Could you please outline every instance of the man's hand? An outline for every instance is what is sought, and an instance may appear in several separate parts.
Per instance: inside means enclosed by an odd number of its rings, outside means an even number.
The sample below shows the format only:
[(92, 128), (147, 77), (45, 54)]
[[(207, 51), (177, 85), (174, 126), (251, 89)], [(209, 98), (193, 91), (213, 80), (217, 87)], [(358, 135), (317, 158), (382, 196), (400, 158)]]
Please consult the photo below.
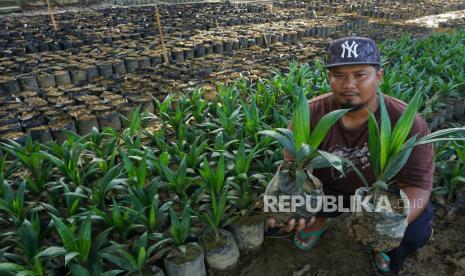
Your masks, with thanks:
[(428, 191), (421, 188), (410, 185), (402, 184), (404, 183), (399, 183), (399, 186), (401, 186), (402, 191), (406, 194), (409, 200), (410, 208), (408, 216), (408, 222), (409, 224), (415, 220), (423, 211), (427, 206), (431, 195), (431, 191)]
[(315, 221), (315, 217), (313, 217), (307, 221), (306, 220), (301, 218), (296, 221), (296, 219), (290, 219), (287, 223), (286, 225), (285, 225), (280, 224), (277, 220), (271, 217), (267, 219), (267, 226), (272, 228), (277, 227), (283, 227), (283, 225), (286, 232), (290, 232), (294, 230), (296, 231), (300, 231), (307, 227), (311, 226)]

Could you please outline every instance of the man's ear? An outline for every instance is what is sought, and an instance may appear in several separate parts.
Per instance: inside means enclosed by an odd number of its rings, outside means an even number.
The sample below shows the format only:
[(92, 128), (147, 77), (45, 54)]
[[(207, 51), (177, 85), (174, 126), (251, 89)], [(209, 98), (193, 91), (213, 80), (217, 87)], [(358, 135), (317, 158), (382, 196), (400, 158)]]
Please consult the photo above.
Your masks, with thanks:
[(377, 84), (380, 85), (382, 83), (384, 75), (384, 70), (385, 69), (381, 68), (376, 72), (376, 76)]

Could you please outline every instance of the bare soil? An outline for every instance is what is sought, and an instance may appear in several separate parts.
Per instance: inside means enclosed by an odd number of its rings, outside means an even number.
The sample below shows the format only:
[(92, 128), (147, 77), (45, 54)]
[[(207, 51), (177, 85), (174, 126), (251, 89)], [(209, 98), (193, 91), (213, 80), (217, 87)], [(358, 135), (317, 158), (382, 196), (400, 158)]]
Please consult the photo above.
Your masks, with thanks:
[[(258, 252), (248, 255), (242, 255), (238, 265), (232, 270), (213, 274), (222, 276), (243, 275), (265, 276), (274, 275), (377, 275), (376, 271), (371, 264), (368, 251), (360, 244), (355, 241), (348, 239), (346, 224), (347, 215), (339, 216), (322, 237), (316, 246), (310, 252), (305, 252), (298, 249), (293, 245), (290, 236), (279, 238), (266, 237), (263, 247)], [(465, 255), (463, 243), (465, 239), (465, 211), (449, 214), (445, 210), (440, 208), (436, 212), (433, 229), (435, 234), (425, 247), (417, 253), (408, 258), (400, 275), (464, 275), (465, 265)]]

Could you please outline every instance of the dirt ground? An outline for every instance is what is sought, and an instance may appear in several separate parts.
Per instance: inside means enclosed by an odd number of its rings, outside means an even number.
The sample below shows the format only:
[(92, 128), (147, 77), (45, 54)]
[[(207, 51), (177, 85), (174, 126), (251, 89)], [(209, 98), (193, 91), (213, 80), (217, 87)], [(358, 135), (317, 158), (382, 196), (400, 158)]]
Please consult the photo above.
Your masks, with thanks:
[[(241, 256), (240, 263), (230, 271), (211, 274), (224, 276), (241, 275), (268, 276), (275, 275), (378, 275), (370, 262), (369, 253), (365, 248), (355, 241), (348, 239), (348, 232), (346, 226), (347, 214), (336, 219), (317, 244), (310, 252), (299, 251), (292, 243), (290, 237), (278, 238), (267, 237), (259, 252)], [(427, 245), (419, 252), (408, 258), (400, 275), (465, 275), (465, 254), (463, 242), (465, 238), (465, 212), (463, 211), (448, 214), (444, 208), (436, 208), (436, 214), (434, 222), (434, 235)]]

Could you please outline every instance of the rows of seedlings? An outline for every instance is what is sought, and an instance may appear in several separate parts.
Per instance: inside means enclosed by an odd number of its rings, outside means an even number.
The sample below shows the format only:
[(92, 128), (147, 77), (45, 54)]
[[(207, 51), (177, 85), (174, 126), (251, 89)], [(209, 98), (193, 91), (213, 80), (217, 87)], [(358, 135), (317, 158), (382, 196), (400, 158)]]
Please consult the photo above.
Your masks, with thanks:
[(443, 13), (451, 11), (461, 10), (465, 9), (465, 2), (461, 1), (416, 1), (408, 3), (400, 3), (398, 2), (393, 5), (392, 1), (376, 1), (374, 4), (373, 1), (368, 1), (370, 2), (356, 12), (363, 16), (368, 16), (376, 18), (391, 19), (411, 19), (424, 16)]
[[(158, 1), (152, 0), (105, 0), (105, 3), (113, 5), (123, 6), (134, 5), (144, 5), (158, 3)], [(163, 3), (177, 4), (182, 3), (204, 2), (206, 1), (196, 0), (164, 0)], [(207, 1), (210, 2), (219, 2), (217, 1)]]
[[(31, 74), (21, 75), (17, 78), (4, 78), (1, 86), (6, 96), (2, 97), (1, 111), (2, 115), (0, 134), (3, 139), (13, 139), (24, 142), (27, 133), (31, 133), (35, 139), (44, 142), (54, 139), (61, 143), (66, 139), (66, 131), (73, 131), (83, 135), (87, 133), (94, 127), (99, 128), (111, 127), (116, 130), (125, 125), (125, 121), (116, 114), (120, 113), (125, 116), (138, 105), (142, 105), (145, 111), (153, 111), (152, 97), (160, 98), (173, 91), (194, 90), (197, 85), (211, 88), (216, 81), (224, 82), (242, 75), (255, 79), (265, 76), (269, 65), (285, 67), (290, 59), (304, 60), (317, 55), (318, 51), (326, 47), (327, 41), (310, 38), (316, 36), (325, 36), (334, 32), (345, 31), (364, 25), (367, 21), (347, 18), (347, 22), (334, 21), (332, 27), (312, 27), (314, 23), (303, 21), (288, 22), (288, 27), (278, 23), (270, 23), (263, 37), (245, 33), (243, 37), (251, 36), (246, 39), (234, 39), (234, 30), (239, 34), (242, 30), (230, 26), (232, 30), (220, 37), (220, 30), (215, 28), (205, 39), (211, 39), (204, 48), (206, 58), (196, 61), (196, 54), (190, 49), (175, 51), (170, 55), (173, 59), (171, 65), (163, 65), (160, 50), (153, 51), (156, 56), (151, 56), (145, 52), (137, 53), (135, 48), (131, 55), (119, 50), (118, 59), (111, 59), (112, 55), (103, 55), (105, 46), (95, 47), (89, 51), (81, 47), (81, 52), (75, 56), (63, 56), (42, 52), (37, 60), (30, 60), (26, 57), (19, 57), (9, 65), (38, 70)], [(99, 49), (103, 61), (101, 63), (95, 58)], [(287, 33), (280, 32), (284, 27)], [(268, 26), (258, 25), (264, 29)], [(229, 58), (233, 51), (235, 56)], [(214, 42), (220, 39), (225, 42)], [(4, 61), (3, 66), (9, 66)]]
[[(30, 17), (17, 17), (13, 20), (4, 19), (0, 21), (0, 55), (7, 56), (19, 56), (31, 53), (66, 50), (77, 52), (81, 46), (90, 46), (103, 43), (111, 45), (113, 41), (128, 40), (141, 42), (147, 39), (154, 39), (157, 33), (155, 25), (155, 16), (153, 7), (145, 7), (121, 8), (103, 8), (92, 11), (84, 11), (72, 13), (65, 13), (54, 15), (59, 28), (54, 32), (47, 15), (38, 15)], [(302, 18), (312, 18), (316, 16), (316, 12), (327, 16), (332, 14), (347, 13), (354, 13), (358, 7), (342, 2), (332, 2), (332, 5), (342, 5), (344, 9), (332, 9), (328, 3), (320, 1), (310, 3), (290, 1), (286, 2), (274, 2), (274, 8), (270, 5), (248, 4), (201, 3), (183, 5), (161, 5), (159, 9), (163, 23), (164, 32), (182, 40), (191, 36), (194, 30), (207, 30), (216, 27), (286, 21)], [(457, 4), (453, 6), (442, 5), (443, 9), (453, 10), (465, 8)], [(378, 17), (376, 15), (364, 14), (359, 15)], [(264, 12), (268, 16), (259, 16)], [(422, 11), (421, 7), (415, 11)], [(405, 5), (403, 2), (396, 5)], [(169, 36), (166, 41), (170, 41)]]
[[(0, 246), (0, 270), (3, 274), (30, 273), (38, 275), (63, 274), (128, 274), (159, 273), (162, 267), (167, 275), (205, 275), (207, 270), (224, 270), (236, 265), (240, 254), (255, 250), (263, 243), (264, 221), (256, 204), (283, 157), (281, 148), (269, 137), (260, 135), (259, 131), (287, 127), (295, 103), (301, 103), (297, 108), (305, 107), (305, 97), (309, 98), (328, 92), (322, 89), (327, 82), (322, 63), (316, 62), (309, 65), (291, 64), (287, 74), (275, 72), (272, 77), (253, 82), (242, 77), (227, 85), (218, 85), (215, 94), (207, 101), (202, 90), (168, 96), (155, 102), (154, 115), (141, 113), (139, 107), (128, 116), (127, 127), (120, 133), (107, 128), (101, 132), (94, 130), (83, 136), (68, 133), (67, 140), (62, 144), (54, 143), (40, 144), (29, 138), (24, 146), (12, 141), (1, 144), (0, 173), (0, 220), (2, 224)], [(438, 34), (424, 40), (391, 41), (381, 46), (383, 55), (389, 56), (392, 63), (385, 61), (387, 82), (393, 73), (393, 67), (410, 78), (411, 72), (407, 70), (422, 59), (411, 61), (411, 67), (397, 67), (405, 62), (402, 47), (413, 56), (422, 56), (426, 44), (432, 49), (440, 47), (446, 50), (437, 53), (437, 59), (445, 59), (455, 54), (454, 45), (465, 38), (464, 32)], [(456, 141), (452, 155), (457, 154), (459, 158), (448, 158), (451, 148), (447, 146), (438, 153), (453, 171), (450, 179), (436, 187), (452, 201), (463, 187), (463, 180), (458, 173), (463, 173), (463, 141)], [(416, 89), (416, 96), (410, 99), (418, 105), (422, 97), (430, 98), (427, 90)], [(437, 68), (425, 73), (425, 77), (448, 77)], [(449, 75), (464, 72), (451, 63)], [(410, 88), (401, 86), (402, 95), (411, 96)]]
[(365, 16), (382, 19), (410, 19), (423, 16), (442, 13), (452, 11), (465, 9), (465, 2), (458, 0), (460, 1), (390, 1), (386, 0), (380, 1), (362, 1), (333, 0), (329, 1), (284, 1), (274, 2), (274, 6), (289, 8), (310, 8), (327, 13), (338, 13), (343, 12), (352, 13), (356, 12), (360, 16)]
[[(0, 45), (3, 49), (2, 55), (21, 55), (38, 52), (68, 50), (76, 51), (81, 46), (90, 46), (102, 43), (111, 45), (113, 41), (127, 40), (136, 41), (141, 41), (146, 38), (151, 39), (157, 34), (155, 14), (153, 7), (136, 7), (132, 8), (105, 8), (92, 11), (84, 11), (72, 13), (65, 13), (54, 15), (58, 25), (56, 32), (49, 23), (50, 19), (45, 15), (39, 15), (28, 17), (18, 17), (13, 20), (4, 20), (0, 23), (2, 40)], [(191, 32), (198, 30), (208, 30), (214, 27), (224, 27), (236, 25), (245, 25), (269, 22), (286, 21), (301, 18), (309, 18), (312, 12), (303, 10), (282, 10), (276, 9), (271, 13), (269, 7), (265, 5), (247, 4), (239, 6), (227, 4), (211, 4), (199, 3), (197, 4), (178, 6), (160, 5), (159, 11), (162, 20), (164, 33), (175, 37), (188, 38)], [(268, 13), (266, 17), (258, 15), (262, 13)]]
[[(303, 62), (319, 57), (319, 53), (327, 47), (328, 41), (324, 39), (306, 39), (300, 44), (287, 44), (278, 43), (266, 49), (257, 47), (237, 52), (237, 59), (230, 58), (226, 59), (220, 55), (211, 55), (201, 61), (193, 63), (162, 65), (154, 69), (139, 70), (137, 75), (129, 74), (125, 78), (111, 79), (98, 78), (94, 84), (79, 87), (71, 86), (52, 87), (38, 91), (32, 91), (20, 92), (11, 96), (3, 97), (1, 128), (2, 138), (9, 138), (24, 142), (26, 133), (31, 132), (34, 138), (44, 142), (54, 138), (61, 142), (67, 138), (63, 131), (70, 130), (76, 131), (80, 134), (86, 134), (94, 127), (102, 129), (107, 126), (111, 126), (116, 130), (125, 123), (115, 113), (120, 113), (127, 117), (128, 112), (141, 103), (147, 111), (153, 111), (152, 97), (160, 98), (173, 91), (193, 91), (197, 85), (208, 91), (213, 91), (216, 81), (227, 82), (240, 76), (246, 76), (253, 80), (266, 76), (269, 66), (286, 69), (288, 60), (299, 60)], [(324, 90), (329, 92), (329, 87), (325, 83)]]
[[(105, 74), (112, 69), (119, 75), (134, 71), (140, 66), (154, 66), (162, 61), (159, 38), (148, 38), (131, 40), (129, 36), (128, 39), (112, 41), (111, 45), (101, 44), (89, 46), (83, 45), (70, 52), (64, 51), (29, 54), (20, 57), (14, 56), (1, 58), (0, 70), (3, 78), (0, 82), (7, 93), (14, 93), (18, 90), (36, 89), (37, 85), (35, 77), (43, 71), (52, 71), (74, 67), (70, 72), (72, 82), (76, 84), (101, 74)], [(235, 49), (246, 48), (256, 45), (263, 47), (281, 41), (285, 42), (294, 41), (305, 36), (325, 36), (332, 32), (341, 29), (345, 30), (366, 24), (366, 20), (345, 16), (332, 16), (317, 19), (297, 21), (259, 24), (240, 28), (235, 27), (213, 28), (207, 31), (185, 32), (187, 36), (183, 38), (182, 33), (175, 33), (171, 36), (167, 36), (166, 43), (168, 58), (180, 61), (197, 57), (202, 57), (210, 53), (232, 53)], [(64, 85), (58, 81), (67, 81), (68, 76), (62, 76), (62, 71), (59, 76), (55, 78), (57, 85)], [(100, 68), (88, 68), (90, 65)], [(49, 77), (45, 77), (47, 86)], [(19, 77), (21, 85), (17, 84)], [(19, 73), (25, 75), (18, 77)]]
[[(369, 37), (376, 41), (377, 43), (381, 43), (387, 39), (400, 39), (406, 32), (413, 38), (421, 38), (426, 37), (433, 32), (433, 28), (424, 27), (414, 24), (407, 24), (403, 22), (387, 22), (383, 20), (371, 20), (369, 25), (363, 26), (351, 33), (361, 36)], [(337, 39), (337, 37), (331, 36), (332, 38)]]
[[(87, 85), (79, 87), (67, 86), (16, 93), (12, 96), (2, 97), (2, 111), (1, 130), (2, 138), (9, 138), (24, 142), (26, 133), (31, 132), (34, 138), (44, 142), (54, 138), (61, 142), (67, 137), (62, 133), (66, 130), (75, 130), (80, 134), (85, 134), (94, 127), (104, 128), (106, 120), (99, 119), (101, 115), (112, 114), (112, 126), (116, 131), (124, 121), (120, 123), (120, 118), (113, 115), (117, 112), (126, 115), (140, 103), (145, 111), (153, 111), (152, 97), (160, 98), (173, 91), (192, 91), (197, 86), (201, 86), (207, 91), (213, 91), (215, 81), (226, 82), (230, 79), (245, 76), (256, 79), (265, 75), (269, 65), (275, 65), (287, 66), (287, 60), (295, 56), (278, 56), (283, 49), (298, 49), (289, 45), (276, 45), (277, 50), (276, 54), (270, 55), (270, 51), (263, 49), (252, 49), (238, 53), (238, 59), (226, 59), (219, 55), (211, 55), (200, 62), (195, 63), (163, 65), (153, 70), (139, 71), (137, 75), (129, 74), (125, 78), (111, 79), (97, 79), (97, 84)], [(318, 48), (306, 47), (299, 47), (300, 53), (310, 54), (313, 52), (316, 56), (316, 49), (323, 48), (321, 44)], [(309, 56), (301, 55), (300, 59), (305, 59)]]
[[(391, 51), (385, 53), (386, 76), (381, 87), (382, 92), (407, 102), (411, 100), (416, 91), (422, 90), (425, 98), (422, 112), (428, 122), (431, 129), (435, 129), (447, 122), (451, 122), (455, 118), (464, 116), (465, 107), (465, 96), (463, 92), (465, 88), (465, 75), (463, 71), (465, 64), (465, 58), (462, 54), (465, 50), (464, 43), (464, 33), (462, 29), (451, 36), (433, 34), (425, 39), (412, 41), (409, 36), (404, 36), (398, 41), (389, 41), (385, 43)], [(446, 49), (440, 45), (451, 45)]]
[[(24, 142), (27, 133), (32, 132), (34, 139), (44, 142), (54, 139), (62, 143), (66, 138), (65, 131), (74, 131), (83, 135), (95, 127), (101, 129), (110, 126), (117, 130), (126, 124), (117, 114), (127, 114), (141, 103), (148, 112), (153, 110), (152, 97), (158, 98), (173, 91), (193, 91), (197, 85), (210, 90), (216, 81), (226, 82), (243, 74), (253, 80), (265, 76), (269, 64), (284, 70), (289, 59), (303, 61), (314, 58), (327, 46), (326, 42), (313, 38), (338, 35), (342, 31), (358, 29), (367, 25), (367, 21), (347, 16), (319, 16), (318, 19), (277, 22), (244, 26), (212, 27), (207, 30), (185, 31), (185, 38), (173, 38), (167, 43), (171, 65), (163, 65), (162, 53), (152, 39), (138, 39), (122, 40), (112, 37), (111, 43), (106, 45), (81, 45), (74, 54), (60, 51), (54, 53), (46, 52), (18, 57), (4, 57), (1, 64), (4, 70), (0, 86), (0, 93), (7, 95), (2, 100), (0, 136)], [(243, 5), (225, 6), (215, 4), (205, 9), (210, 12), (218, 12), (220, 17), (232, 11), (239, 15), (244, 14), (255, 15), (261, 12), (269, 12), (268, 7), (247, 4)], [(135, 18), (120, 16), (112, 24), (134, 30), (128, 22)], [(69, 14), (64, 14), (72, 23), (75, 18)], [(173, 22), (177, 22), (185, 16), (181, 13)], [(187, 12), (186, 19), (191, 18), (193, 13)], [(305, 7), (301, 10), (310, 10), (314, 7)], [(322, 88), (329, 91), (327, 83)], [(89, 23), (98, 18), (90, 17)], [(16, 72), (27, 73), (18, 76)], [(8, 78), (7, 71), (13, 75)], [(287, 12), (295, 14), (293, 9)], [(143, 8), (134, 11), (142, 12)], [(200, 9), (203, 4), (195, 7)]]
[[(139, 71), (135, 74), (130, 74), (123, 78), (96, 78), (93, 84), (80, 87), (61, 85), (56, 88), (48, 86), (43, 87), (39, 78), (40, 91), (28, 91), (16, 93), (13, 97), (3, 97), (3, 118), (0, 131), (2, 138), (10, 138), (24, 142), (27, 133), (32, 133), (34, 139), (45, 142), (53, 138), (62, 143), (66, 137), (64, 131), (69, 130), (76, 131), (83, 136), (93, 128), (101, 129), (111, 125), (116, 131), (126, 123), (115, 114), (120, 113), (126, 117), (130, 111), (140, 104), (149, 112), (153, 110), (152, 97), (160, 98), (172, 91), (193, 91), (197, 85), (208, 91), (213, 91), (215, 82), (227, 82), (240, 76), (245, 76), (252, 80), (267, 76), (269, 65), (286, 71), (288, 60), (297, 60), (301, 62), (321, 58), (320, 54), (327, 46), (329, 42), (324, 39), (316, 39), (312, 37), (304, 38), (297, 43), (278, 43), (262, 48), (256, 46), (235, 52), (234, 58), (226, 58), (217, 54), (208, 56), (201, 61), (191, 63), (160, 65), (156, 68), (147, 68)], [(366, 29), (376, 33), (379, 28), (386, 29), (386, 25), (374, 25), (375, 30), (370, 27), (360, 29), (361, 34), (365, 34)], [(325, 82), (320, 89), (326, 91), (330, 90), (329, 85)], [(332, 36), (337, 37), (346, 35), (336, 31)]]
[[(434, 198), (437, 203), (446, 208), (449, 215), (459, 212), (465, 208), (465, 143), (456, 141), (438, 144), (436, 151), (435, 165), (436, 174), (434, 180)], [(457, 124), (452, 124), (453, 126), (457, 126)]]

